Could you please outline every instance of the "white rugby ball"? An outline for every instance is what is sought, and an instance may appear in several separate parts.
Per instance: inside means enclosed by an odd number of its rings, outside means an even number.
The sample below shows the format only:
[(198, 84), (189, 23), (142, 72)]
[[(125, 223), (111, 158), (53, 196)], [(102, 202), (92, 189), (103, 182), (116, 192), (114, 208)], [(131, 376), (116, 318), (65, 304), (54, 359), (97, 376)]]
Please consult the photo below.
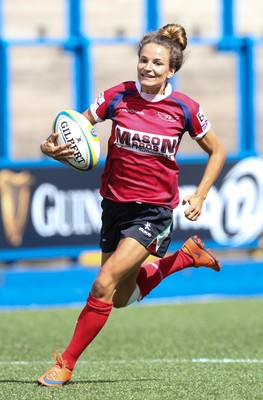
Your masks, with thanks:
[(64, 110), (57, 115), (53, 123), (53, 132), (58, 132), (57, 144), (59, 145), (67, 142), (71, 143), (70, 148), (75, 150), (74, 158), (67, 158), (66, 161), (71, 167), (80, 171), (86, 171), (95, 167), (99, 159), (100, 153), (100, 146), (99, 139), (94, 128), (88, 120), (79, 112), (72, 110)]

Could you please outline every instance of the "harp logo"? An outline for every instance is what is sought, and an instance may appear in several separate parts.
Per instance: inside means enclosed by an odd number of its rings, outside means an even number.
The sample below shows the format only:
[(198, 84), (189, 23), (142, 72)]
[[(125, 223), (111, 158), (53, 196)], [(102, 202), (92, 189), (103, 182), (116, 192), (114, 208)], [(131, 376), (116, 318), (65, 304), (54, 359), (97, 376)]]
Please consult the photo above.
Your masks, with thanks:
[(24, 231), (27, 223), (31, 191), (31, 186), (33, 182), (32, 176), (27, 172), (23, 171), (18, 173), (8, 170), (2, 170), (0, 173), (0, 204), (1, 216), (3, 224), (3, 229), (7, 240), (12, 246), (17, 247), (22, 244)]

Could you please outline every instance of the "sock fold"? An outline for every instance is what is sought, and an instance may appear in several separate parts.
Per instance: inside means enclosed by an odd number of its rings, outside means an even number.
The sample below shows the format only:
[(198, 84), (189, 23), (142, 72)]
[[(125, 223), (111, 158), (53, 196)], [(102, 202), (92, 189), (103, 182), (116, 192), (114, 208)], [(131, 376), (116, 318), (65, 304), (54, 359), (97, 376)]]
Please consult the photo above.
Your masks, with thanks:
[(98, 299), (89, 294), (89, 296), (87, 302), (89, 309), (100, 314), (107, 315), (105, 316), (109, 315), (110, 311), (111, 311), (113, 306), (113, 302), (105, 302)]

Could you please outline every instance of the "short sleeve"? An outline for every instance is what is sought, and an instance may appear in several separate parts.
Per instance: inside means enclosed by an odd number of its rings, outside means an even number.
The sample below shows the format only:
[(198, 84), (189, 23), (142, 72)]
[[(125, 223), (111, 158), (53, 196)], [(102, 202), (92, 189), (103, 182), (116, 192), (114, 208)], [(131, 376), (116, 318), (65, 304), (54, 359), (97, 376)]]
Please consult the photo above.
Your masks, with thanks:
[(194, 109), (191, 110), (192, 118), (192, 128), (189, 132), (192, 138), (192, 139), (196, 140), (200, 139), (209, 131), (211, 127), (211, 123), (210, 122), (207, 118), (201, 106), (197, 103), (196, 102)]
[(93, 117), (96, 122), (102, 122), (106, 119), (106, 115), (107, 105), (105, 98), (105, 92), (104, 92), (100, 94), (90, 106), (90, 110)]

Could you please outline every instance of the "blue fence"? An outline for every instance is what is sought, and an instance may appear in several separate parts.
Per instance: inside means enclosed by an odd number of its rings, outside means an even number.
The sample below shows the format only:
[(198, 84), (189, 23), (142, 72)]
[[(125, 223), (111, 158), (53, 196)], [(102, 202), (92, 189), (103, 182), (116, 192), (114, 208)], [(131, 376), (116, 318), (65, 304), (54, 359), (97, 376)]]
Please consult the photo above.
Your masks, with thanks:
[[(35, 39), (6, 39), (0, 27), (0, 110), (1, 114), (0, 123), (0, 165), (10, 161), (12, 134), (11, 136), (10, 118), (12, 105), (9, 98), (10, 79), (9, 52), (10, 47), (19, 46), (57, 46), (74, 54), (74, 66), (71, 79), (75, 79), (74, 85), (75, 93), (75, 109), (84, 110), (94, 96), (92, 83), (94, 79), (93, 74), (93, 62), (92, 51), (93, 47), (107, 44), (124, 45), (137, 44), (139, 39), (135, 37), (117, 37), (113, 38), (103, 37), (94, 37), (85, 35), (82, 28), (82, 7), (84, 0), (65, 0), (65, 4), (68, 8), (68, 31), (66, 37), (62, 39), (39, 38)], [(254, 48), (263, 43), (262, 38), (246, 37), (237, 36), (234, 27), (235, 13), (237, 5), (235, 0), (219, 0), (221, 7), (221, 35), (217, 38), (209, 38), (195, 37), (191, 39), (193, 44), (206, 44), (213, 45), (220, 51), (230, 51), (235, 53), (238, 59), (237, 72), (239, 76), (238, 98), (239, 104), (239, 143), (236, 150), (237, 157), (243, 157), (249, 155), (255, 155), (257, 151), (255, 129), (255, 104), (256, 88), (254, 62)], [(142, 0), (142, 9), (145, 13), (145, 30), (155, 29), (162, 24), (163, 4), (162, 0)], [(3, 27), (5, 11), (5, 2), (0, 0), (0, 22)]]

